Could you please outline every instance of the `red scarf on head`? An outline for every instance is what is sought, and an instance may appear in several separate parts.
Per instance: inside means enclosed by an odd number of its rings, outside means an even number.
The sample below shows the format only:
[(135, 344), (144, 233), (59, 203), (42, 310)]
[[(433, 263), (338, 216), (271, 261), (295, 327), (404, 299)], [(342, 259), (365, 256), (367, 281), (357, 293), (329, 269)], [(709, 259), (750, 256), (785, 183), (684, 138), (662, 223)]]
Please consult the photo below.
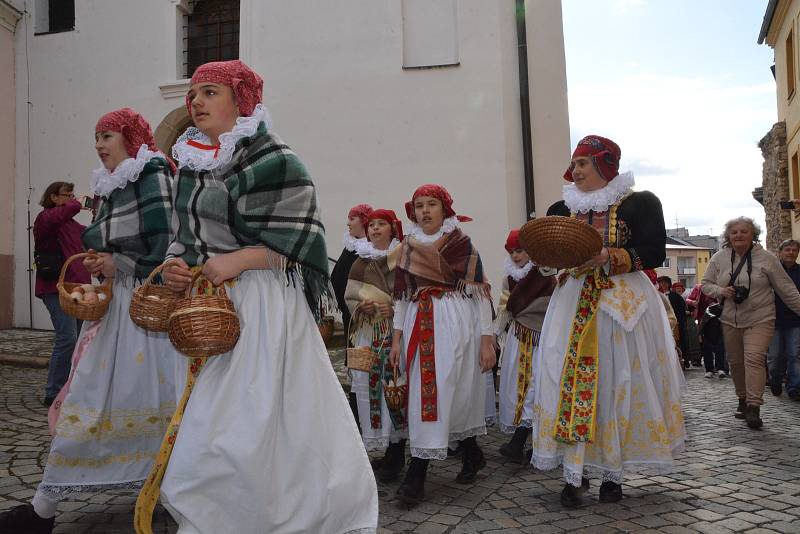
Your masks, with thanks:
[(457, 215), (452, 207), (453, 203), (453, 199), (449, 193), (443, 186), (435, 184), (426, 184), (419, 187), (412, 196), (412, 200), (405, 204), (406, 213), (409, 219), (413, 222), (417, 223), (414, 207), (414, 202), (418, 197), (425, 196), (439, 199), (442, 203), (445, 218), (456, 216), (460, 222), (468, 222), (473, 221), (469, 216)]
[[(598, 172), (606, 181), (610, 181), (618, 175), (621, 155), (621, 150), (619, 146), (609, 139), (595, 135), (590, 135), (585, 137), (579, 142), (572, 155), (572, 159), (579, 157), (590, 157), (591, 161)], [(572, 163), (565, 173), (564, 178), (570, 182), (574, 181), (572, 175), (573, 166)]]

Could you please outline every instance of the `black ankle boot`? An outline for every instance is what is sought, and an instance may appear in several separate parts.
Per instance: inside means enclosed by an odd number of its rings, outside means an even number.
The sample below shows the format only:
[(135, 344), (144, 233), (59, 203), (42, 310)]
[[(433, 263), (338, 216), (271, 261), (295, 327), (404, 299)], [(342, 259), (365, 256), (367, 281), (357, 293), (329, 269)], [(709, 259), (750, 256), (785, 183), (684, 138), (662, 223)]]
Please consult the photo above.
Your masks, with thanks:
[(582, 477), (580, 487), (576, 487), (568, 483), (564, 487), (560, 496), (560, 502), (564, 507), (571, 508), (577, 508), (581, 503), (581, 496), (588, 491), (590, 486), (589, 479)]
[(377, 480), (384, 483), (391, 482), (397, 479), (399, 474), (405, 465), (405, 448), (406, 440), (402, 439), (397, 443), (390, 443), (387, 449), (384, 457), (379, 467), (377, 467), (375, 472)]
[(31, 504), (25, 504), (13, 508), (4, 512), (0, 513), (0, 532), (3, 534), (51, 534), (54, 527), (54, 517), (45, 519), (37, 515)]
[(524, 446), (531, 432), (531, 428), (518, 427), (510, 441), (499, 448), (499, 452), (502, 456), (520, 463), (525, 463)]
[(462, 469), (456, 478), (456, 482), (462, 484), (468, 484), (472, 483), (476, 480), (478, 471), (483, 468), (486, 464), (485, 458), (481, 450), (478, 445), (475, 436), (461, 441), (464, 451), (462, 462)]
[(736, 412), (734, 415), (736, 419), (745, 419), (746, 401), (745, 399), (738, 399), (738, 404)]
[(747, 405), (745, 411), (745, 418), (747, 426), (753, 429), (761, 429), (763, 425), (763, 421), (760, 417), (760, 406), (756, 405)]
[(396, 497), (399, 501), (409, 505), (419, 504), (424, 499), (424, 486), (429, 460), (425, 460), (417, 458), (412, 458), (404, 480), (396, 492)]
[(606, 481), (601, 484), (599, 492), (599, 502), (606, 503), (612, 503), (620, 501), (622, 498), (622, 490), (621, 485), (610, 481)]

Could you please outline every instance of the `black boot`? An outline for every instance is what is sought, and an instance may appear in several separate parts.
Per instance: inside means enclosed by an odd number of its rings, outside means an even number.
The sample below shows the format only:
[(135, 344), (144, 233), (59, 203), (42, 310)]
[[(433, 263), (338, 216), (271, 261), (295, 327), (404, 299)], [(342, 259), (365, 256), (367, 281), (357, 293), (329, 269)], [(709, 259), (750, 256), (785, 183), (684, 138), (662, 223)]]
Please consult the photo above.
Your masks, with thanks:
[(753, 429), (759, 429), (763, 427), (763, 422), (760, 416), (760, 406), (756, 405), (747, 405), (745, 411), (745, 418), (747, 426)]
[(735, 418), (740, 419), (745, 419), (746, 401), (745, 399), (739, 399), (737, 409), (735, 414)]
[(622, 489), (621, 485), (610, 481), (606, 481), (601, 484), (599, 492), (599, 502), (606, 503), (612, 503), (620, 501), (622, 498)]
[(399, 501), (409, 505), (414, 505), (420, 503), (424, 497), (424, 484), (428, 467), (429, 461), (417, 458), (412, 458), (404, 480), (396, 492), (396, 497)]
[(499, 448), (499, 453), (505, 457), (520, 463), (525, 463), (524, 446), (531, 432), (531, 428), (518, 427), (510, 441)]
[(379, 467), (376, 468), (375, 472), (377, 480), (384, 483), (391, 482), (397, 479), (399, 474), (405, 465), (405, 448), (406, 440), (402, 439), (396, 443), (390, 443), (387, 449), (384, 457)]
[(0, 533), (5, 534), (51, 534), (54, 527), (54, 517), (46, 519), (37, 515), (32, 504), (25, 504), (13, 508), (4, 512), (0, 513)]
[(476, 480), (478, 471), (483, 468), (486, 464), (485, 458), (481, 450), (478, 445), (475, 436), (461, 441), (462, 446), (464, 450), (462, 461), (462, 469), (456, 478), (456, 482), (462, 484), (468, 484), (472, 483)]
[(589, 490), (589, 479), (582, 477), (580, 487), (576, 487), (570, 484), (565, 485), (560, 496), (560, 502), (564, 507), (571, 508), (577, 508), (581, 503), (581, 496)]

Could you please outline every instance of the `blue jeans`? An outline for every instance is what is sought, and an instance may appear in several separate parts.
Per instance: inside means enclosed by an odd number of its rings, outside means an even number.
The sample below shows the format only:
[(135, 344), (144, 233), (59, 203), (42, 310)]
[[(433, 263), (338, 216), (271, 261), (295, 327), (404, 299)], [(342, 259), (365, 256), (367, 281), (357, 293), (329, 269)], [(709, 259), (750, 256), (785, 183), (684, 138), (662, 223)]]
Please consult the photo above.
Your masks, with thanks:
[(776, 328), (769, 348), (767, 361), (770, 380), (770, 384), (782, 384), (784, 373), (788, 374), (787, 394), (800, 394), (800, 327), (789, 327), (787, 328)]
[(60, 306), (57, 294), (49, 294), (40, 297), (48, 310), (55, 332), (55, 341), (50, 360), (45, 396), (47, 398), (53, 398), (57, 395), (68, 379), (71, 367), (71, 360), (77, 339), (77, 332), (79, 331), (81, 322), (67, 315)]

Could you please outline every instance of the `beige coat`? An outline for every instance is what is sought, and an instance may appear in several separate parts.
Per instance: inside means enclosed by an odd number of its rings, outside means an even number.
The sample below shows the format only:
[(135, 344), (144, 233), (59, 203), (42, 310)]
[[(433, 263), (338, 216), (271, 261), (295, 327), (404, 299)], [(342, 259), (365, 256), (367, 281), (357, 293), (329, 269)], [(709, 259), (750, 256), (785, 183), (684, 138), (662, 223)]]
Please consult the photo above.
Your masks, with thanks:
[[(752, 280), (748, 284), (747, 263), (745, 263), (734, 285), (750, 286), (749, 297), (739, 304), (734, 303), (733, 299), (725, 299), (721, 322), (737, 328), (744, 328), (775, 319), (774, 296), (776, 292), (783, 302), (795, 313), (800, 314), (800, 294), (791, 279), (785, 271), (777, 257), (756, 243), (752, 250)], [(721, 301), (723, 288), (729, 285), (731, 273), (739, 264), (741, 257), (736, 254), (731, 268), (731, 248), (724, 248), (712, 256), (701, 282), (703, 293)]]

